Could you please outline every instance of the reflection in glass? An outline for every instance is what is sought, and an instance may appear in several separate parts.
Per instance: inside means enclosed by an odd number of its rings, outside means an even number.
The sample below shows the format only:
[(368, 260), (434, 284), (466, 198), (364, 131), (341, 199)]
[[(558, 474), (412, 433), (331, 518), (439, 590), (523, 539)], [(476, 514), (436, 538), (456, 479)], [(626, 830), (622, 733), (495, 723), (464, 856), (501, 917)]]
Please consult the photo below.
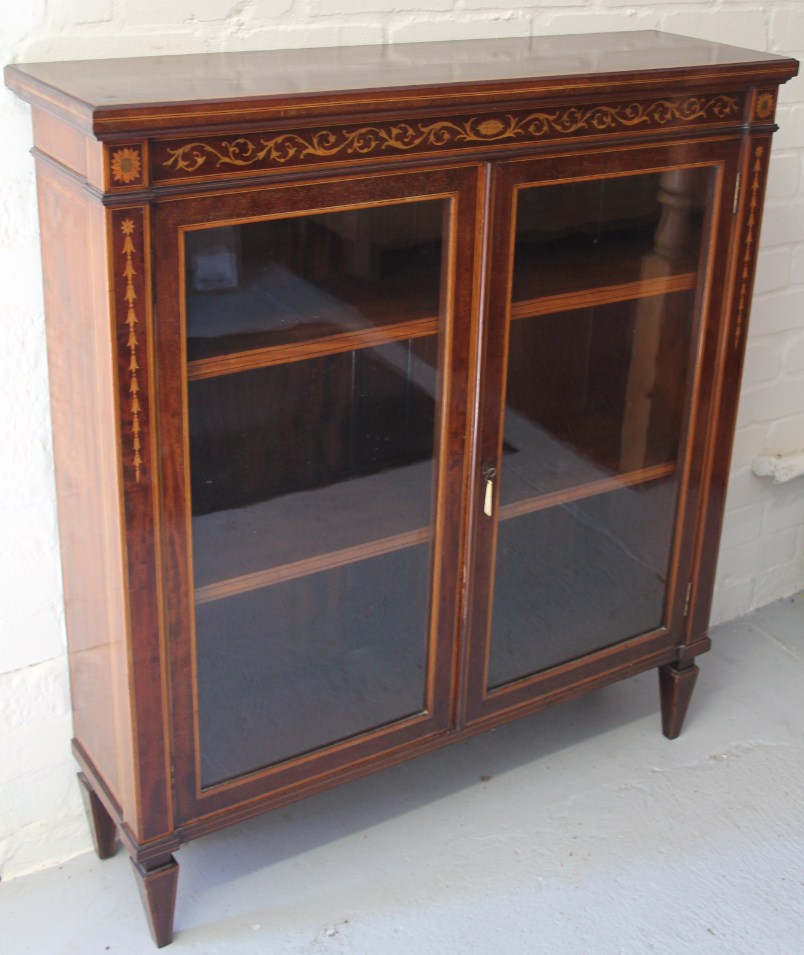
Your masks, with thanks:
[(445, 201), (427, 200), (287, 218), (268, 219), (245, 224), (188, 231), (185, 235), (186, 311), (189, 360), (196, 360), (233, 351), (286, 344), (402, 321), (437, 317), (439, 310), (441, 251)]
[[(231, 349), (248, 349), (236, 374), (211, 366), (188, 382), (190, 480), (195, 597), (197, 696), (202, 786), (209, 786), (424, 711), (430, 607), (431, 547), (436, 445), (440, 405), (441, 258), (444, 202), (428, 201), (322, 214), (186, 233), (188, 355), (197, 363)], [(371, 325), (380, 331), (365, 342), (338, 335)], [(328, 336), (332, 344), (322, 351), (317, 343)]]
[(518, 192), (514, 276), (512, 298), (514, 302), (638, 281), (663, 275), (678, 275), (698, 270), (705, 195), (712, 175), (709, 169), (676, 169), (663, 172), (523, 188)]
[(433, 480), (433, 437), (435, 429), (437, 337), (428, 337), (189, 382), (191, 484), (193, 508), (193, 544), (196, 586), (219, 580), (412, 531), (429, 526)]
[[(677, 455), (689, 359), (694, 299), (693, 293), (677, 293), (669, 296), (636, 300), (516, 321), (511, 324), (503, 452), (500, 486), (503, 506), (539, 493), (549, 493), (608, 478), (618, 474), (674, 462)], [(651, 338), (651, 379), (644, 394), (636, 392), (637, 375), (641, 374), (640, 336)]]
[(621, 489), (500, 522), (498, 533), (492, 638), (488, 685), (493, 687), (569, 660), (623, 639), (655, 628), (661, 624), (677, 482), (668, 478), (638, 487)]
[(428, 547), (421, 545), (197, 606), (196, 617), (197, 667), (203, 787), (235, 777), (250, 769), (270, 765), (422, 710), (426, 659), (424, 638), (428, 608)]
[(662, 625), (678, 488), (678, 461), (688, 391), (709, 170), (694, 169), (522, 188), (518, 197), (499, 510), (488, 685), (492, 688)]

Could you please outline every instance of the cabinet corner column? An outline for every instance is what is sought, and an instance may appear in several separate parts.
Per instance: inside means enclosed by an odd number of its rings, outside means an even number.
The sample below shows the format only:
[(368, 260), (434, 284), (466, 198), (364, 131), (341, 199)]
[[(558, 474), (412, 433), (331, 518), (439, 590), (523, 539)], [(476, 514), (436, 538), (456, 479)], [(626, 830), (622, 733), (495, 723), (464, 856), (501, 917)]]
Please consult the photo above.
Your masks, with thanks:
[(146, 202), (111, 207), (107, 219), (110, 279), (112, 292), (117, 392), (121, 492), (125, 527), (125, 559), (128, 583), (127, 602), (133, 744), (136, 756), (136, 819), (127, 819), (141, 844), (161, 837), (172, 831), (173, 819), (170, 785), (167, 684), (167, 656), (161, 621), (161, 602), (158, 464), (156, 445), (153, 318), (151, 300), (150, 210)]

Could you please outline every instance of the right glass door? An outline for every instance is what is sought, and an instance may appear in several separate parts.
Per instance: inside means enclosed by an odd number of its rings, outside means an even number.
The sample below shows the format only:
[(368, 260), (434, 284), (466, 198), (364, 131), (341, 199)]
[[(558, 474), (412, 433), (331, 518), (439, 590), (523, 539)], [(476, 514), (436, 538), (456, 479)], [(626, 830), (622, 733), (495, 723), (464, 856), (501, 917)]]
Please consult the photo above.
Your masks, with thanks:
[(575, 178), (555, 174), (573, 163), (509, 163), (498, 169), (495, 183), (494, 284), (490, 289), (484, 352), (474, 518), (474, 568), (471, 615), (469, 716), (526, 700), (528, 686), (546, 672), (639, 636), (669, 631), (672, 599), (676, 590), (681, 506), (685, 491), (690, 411), (703, 339), (707, 278), (716, 244), (714, 198), (721, 193), (723, 163), (682, 161), (676, 164), (633, 162), (630, 169), (593, 170), (588, 161)]

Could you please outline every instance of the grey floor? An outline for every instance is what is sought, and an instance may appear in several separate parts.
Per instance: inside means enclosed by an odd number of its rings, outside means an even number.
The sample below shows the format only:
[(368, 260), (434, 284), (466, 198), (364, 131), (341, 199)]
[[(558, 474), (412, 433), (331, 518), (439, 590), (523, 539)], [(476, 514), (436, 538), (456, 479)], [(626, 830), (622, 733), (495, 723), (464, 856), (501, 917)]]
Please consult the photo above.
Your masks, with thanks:
[[(714, 632), (714, 650), (701, 660), (701, 674), (682, 737), (672, 743), (660, 736), (655, 674), (646, 674), (575, 702), (191, 844), (177, 854), (181, 869), (173, 952), (279, 955), (475, 955), (641, 955), (651, 953), (682, 955), (804, 955), (804, 594), (769, 606)], [(5, 953), (146, 955), (152, 950), (127, 859), (122, 853), (102, 864), (89, 853), (62, 866), (3, 885), (0, 891), (0, 948)]]

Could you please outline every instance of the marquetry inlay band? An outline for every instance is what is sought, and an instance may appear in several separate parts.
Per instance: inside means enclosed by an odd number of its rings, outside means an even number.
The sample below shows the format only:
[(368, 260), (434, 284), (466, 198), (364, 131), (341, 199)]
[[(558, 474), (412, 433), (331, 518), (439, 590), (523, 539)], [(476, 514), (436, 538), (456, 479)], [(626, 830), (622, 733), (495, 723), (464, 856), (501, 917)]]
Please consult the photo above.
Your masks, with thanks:
[(137, 296), (134, 284), (135, 269), (133, 259), (135, 250), (134, 241), (135, 224), (132, 218), (125, 218), (119, 226), (123, 235), (122, 251), (124, 262), (123, 276), (126, 283), (123, 297), (126, 305), (125, 325), (128, 329), (126, 343), (129, 355), (128, 362), (128, 389), (130, 401), (129, 409), (132, 437), (132, 460), (136, 482), (140, 481), (142, 465), (141, 433), (142, 427), (140, 418), (141, 414), (138, 352), (137, 326), (138, 322), (135, 306)]
[(158, 142), (153, 144), (154, 177), (163, 180), (226, 174), (231, 175), (241, 171), (348, 161), (392, 155), (471, 149), (492, 145), (515, 145), (570, 137), (593, 136), (613, 130), (641, 130), (724, 123), (739, 119), (743, 111), (741, 95), (689, 95), (613, 104), (592, 104), (503, 112), (446, 119), (427, 119), (367, 125), (344, 125), (313, 129), (287, 130), (270, 135), (201, 138), (187, 142)]
[(759, 204), (765, 149), (764, 145), (756, 145), (751, 168), (751, 179), (747, 204), (742, 258), (739, 268), (739, 287), (736, 322), (734, 336), (734, 348), (739, 346), (749, 306), (749, 296), (753, 272), (754, 247), (756, 243), (759, 211)]

